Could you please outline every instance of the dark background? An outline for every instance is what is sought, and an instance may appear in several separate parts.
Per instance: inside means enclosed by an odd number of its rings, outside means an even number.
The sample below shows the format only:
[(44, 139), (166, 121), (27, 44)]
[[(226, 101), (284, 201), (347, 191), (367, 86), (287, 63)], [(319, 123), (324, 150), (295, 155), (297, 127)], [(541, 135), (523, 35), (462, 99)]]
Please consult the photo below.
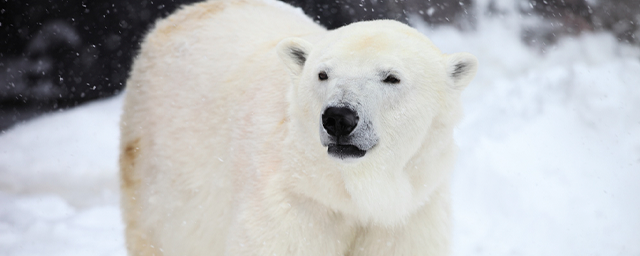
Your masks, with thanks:
[[(69, 0), (65, 1), (47, 0), (0, 0), (0, 132), (15, 124), (40, 114), (72, 107), (92, 100), (116, 95), (123, 90), (133, 58), (145, 33), (156, 19), (165, 17), (182, 5), (197, 2), (197, 0), (152, 0), (129, 1), (119, 0), (103, 1)], [(527, 44), (538, 48), (555, 43), (559, 37), (576, 35), (591, 31), (610, 31), (621, 41), (640, 46), (640, 0), (604, 0), (591, 4), (583, 0), (518, 0), (513, 3), (523, 7), (519, 11), (524, 15), (536, 15), (548, 20), (548, 24), (522, 28), (522, 39)], [(301, 0), (283, 0), (288, 3), (302, 8), (306, 14), (329, 29), (336, 28), (356, 21), (376, 19), (393, 19), (408, 23), (414, 18), (423, 20), (431, 26), (450, 25), (462, 30), (473, 30), (476, 15), (500, 15), (501, 11), (491, 0), (486, 6), (477, 6), (474, 0), (449, 1), (445, 0), (330, 0), (305, 1)]]

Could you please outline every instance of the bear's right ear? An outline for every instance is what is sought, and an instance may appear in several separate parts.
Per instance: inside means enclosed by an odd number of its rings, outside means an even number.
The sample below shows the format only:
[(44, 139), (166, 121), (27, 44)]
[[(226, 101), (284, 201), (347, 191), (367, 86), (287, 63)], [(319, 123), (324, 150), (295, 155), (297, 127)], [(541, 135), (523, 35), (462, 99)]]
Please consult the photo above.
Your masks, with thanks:
[(453, 88), (462, 91), (470, 82), (474, 77), (477, 71), (478, 67), (478, 62), (476, 57), (468, 53), (456, 53), (448, 56), (446, 62), (446, 66), (448, 74), (453, 81)]
[(291, 37), (282, 40), (276, 47), (276, 51), (280, 58), (284, 63), (290, 70), (294, 75), (299, 75), (303, 68), (308, 56), (310, 52), (313, 47), (311, 43), (303, 39), (295, 37)]

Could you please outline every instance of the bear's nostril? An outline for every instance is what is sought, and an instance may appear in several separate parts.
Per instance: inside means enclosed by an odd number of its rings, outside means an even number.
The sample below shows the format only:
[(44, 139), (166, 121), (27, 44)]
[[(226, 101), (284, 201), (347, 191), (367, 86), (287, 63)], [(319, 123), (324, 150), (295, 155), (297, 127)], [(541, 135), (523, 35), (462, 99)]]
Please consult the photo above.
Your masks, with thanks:
[(350, 134), (354, 130), (357, 125), (359, 119), (357, 113), (350, 109), (345, 107), (331, 107), (326, 109), (322, 116), (323, 126), (329, 135), (336, 136), (344, 136)]

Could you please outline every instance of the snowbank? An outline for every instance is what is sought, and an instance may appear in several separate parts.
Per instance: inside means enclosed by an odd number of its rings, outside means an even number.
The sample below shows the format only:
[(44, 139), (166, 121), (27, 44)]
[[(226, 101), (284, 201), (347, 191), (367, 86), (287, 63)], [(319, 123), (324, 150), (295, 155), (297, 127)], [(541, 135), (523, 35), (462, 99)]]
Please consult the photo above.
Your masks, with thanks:
[(609, 34), (590, 34), (575, 38), (566, 38), (542, 53), (525, 47), (518, 37), (519, 27), (505, 24), (505, 20), (497, 18), (482, 21), (477, 32), (463, 34), (451, 29), (421, 29), (445, 52), (468, 51), (477, 56), (480, 64), (478, 75), (463, 95), (466, 117), (458, 128), (456, 138), (461, 149), (454, 179), (454, 255), (640, 255), (640, 141), (640, 53), (637, 48), (620, 44)]
[(123, 229), (119, 208), (119, 193), (117, 183), (118, 123), (122, 102), (122, 96), (107, 100), (89, 104), (72, 110), (48, 115), (20, 125), (0, 135), (0, 255), (99, 255), (106, 256), (125, 255)]

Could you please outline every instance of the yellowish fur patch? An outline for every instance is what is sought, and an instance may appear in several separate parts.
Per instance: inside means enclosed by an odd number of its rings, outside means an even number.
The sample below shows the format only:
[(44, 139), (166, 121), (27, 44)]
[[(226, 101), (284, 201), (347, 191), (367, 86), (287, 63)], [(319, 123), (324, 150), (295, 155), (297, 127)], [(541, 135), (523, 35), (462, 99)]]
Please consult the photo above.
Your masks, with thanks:
[(131, 252), (137, 252), (141, 256), (161, 256), (164, 254), (148, 242), (149, 238), (142, 230), (138, 222), (140, 219), (140, 210), (136, 198), (136, 192), (139, 188), (141, 181), (139, 177), (136, 177), (135, 172), (136, 161), (140, 153), (140, 137), (126, 144), (120, 157), (121, 172), (120, 170), (121, 179), (122, 203), (124, 209), (129, 209), (129, 211), (125, 211), (124, 218), (128, 227), (126, 231), (127, 248)]
[(122, 187), (124, 189), (132, 189), (137, 186), (140, 182), (140, 180), (134, 177), (134, 173), (135, 161), (138, 155), (140, 150), (139, 146), (140, 142), (139, 138), (127, 143), (127, 144), (123, 151), (120, 159)]

